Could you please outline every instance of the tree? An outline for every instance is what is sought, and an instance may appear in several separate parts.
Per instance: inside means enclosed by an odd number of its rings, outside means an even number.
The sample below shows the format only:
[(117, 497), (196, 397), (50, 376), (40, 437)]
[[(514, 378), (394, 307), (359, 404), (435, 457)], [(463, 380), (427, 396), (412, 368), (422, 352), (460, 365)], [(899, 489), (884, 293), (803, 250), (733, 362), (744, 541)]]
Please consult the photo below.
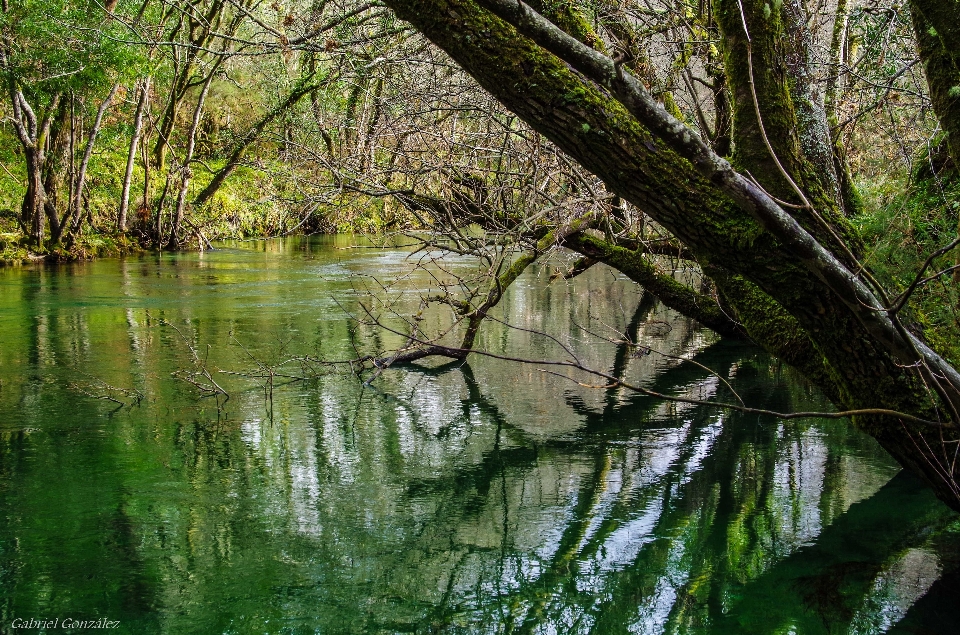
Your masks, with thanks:
[(950, 3), (927, 0), (913, 0), (910, 5), (920, 56), (924, 64), (933, 106), (947, 135), (947, 145), (954, 164), (960, 166), (960, 25), (957, 8)]
[[(118, 88), (113, 77), (136, 65), (136, 52), (119, 44), (111, 31), (114, 27), (102, 10), (66, 0), (50, 0), (43, 2), (3, 3), (0, 15), (0, 72), (11, 113), (10, 120), (22, 149), (26, 169), (27, 185), (21, 208), (21, 222), (34, 245), (40, 246), (44, 239), (45, 226), (49, 223), (52, 242), (57, 244), (64, 229), (78, 224), (86, 170), (105, 112)], [(73, 170), (77, 133), (82, 128), (86, 107), (95, 102), (79, 173)], [(62, 196), (59, 191), (65, 182), (69, 184), (68, 196)]]
[[(628, 68), (629, 52), (624, 46), (612, 56), (572, 1), (526, 4), (514, 0), (386, 0), (386, 4), (436, 44), (503, 104), (602, 180), (610, 191), (636, 206), (680, 241), (715, 287), (711, 303), (743, 328), (750, 337), (816, 382), (840, 408), (889, 411), (855, 416), (854, 424), (872, 435), (906, 467), (923, 476), (942, 500), (960, 510), (956, 457), (960, 451), (960, 373), (906, 326), (900, 315), (916, 284), (896, 295), (875, 280), (863, 263), (864, 246), (845, 213), (851, 205), (837, 171), (826, 113), (809, 69), (810, 52), (805, 5), (794, 0), (771, 4), (756, 0), (715, 0), (709, 22), (719, 30), (724, 80), (729, 88), (733, 147), (729, 161), (659, 103)], [(626, 259), (623, 246), (588, 233), (568, 237), (564, 244), (631, 274), (646, 261), (642, 253)], [(914, 4), (914, 14), (940, 20), (945, 39), (960, 19), (952, 3), (929, 0), (930, 9)], [(933, 96), (939, 95), (954, 74), (936, 75), (926, 63)], [(957, 123), (947, 108), (937, 107), (945, 130), (952, 131)], [(928, 266), (946, 251), (932, 255)]]

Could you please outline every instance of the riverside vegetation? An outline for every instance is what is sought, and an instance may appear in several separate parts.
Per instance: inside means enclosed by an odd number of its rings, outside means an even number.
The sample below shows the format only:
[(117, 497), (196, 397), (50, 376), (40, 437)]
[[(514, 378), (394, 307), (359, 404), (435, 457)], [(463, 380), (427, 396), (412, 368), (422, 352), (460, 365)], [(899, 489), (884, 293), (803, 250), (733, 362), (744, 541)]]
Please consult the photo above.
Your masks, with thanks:
[[(384, 360), (397, 364), (434, 356), (461, 359), (472, 351), (480, 326), (525, 268), (561, 246), (581, 256), (554, 277), (571, 278), (599, 264), (611, 265), (668, 305), (727, 338), (750, 338), (793, 367), (955, 509), (960, 508), (957, 458), (960, 451), (960, 325), (957, 289), (958, 166), (960, 147), (960, 14), (951, 0), (896, 2), (737, 1), (675, 2), (428, 0), (262, 2), (207, 0), (185, 3), (48, 0), (16, 3), (3, 0), (0, 59), (4, 81), (0, 247), (4, 261), (84, 257), (141, 248), (206, 249), (215, 238), (345, 230), (408, 235), (435, 264), (445, 254), (473, 257), (477, 271), (441, 280), (420, 308), (447, 307), (456, 324), (427, 334), (415, 314), (404, 328), (407, 343)], [(390, 328), (373, 309), (362, 319)]]

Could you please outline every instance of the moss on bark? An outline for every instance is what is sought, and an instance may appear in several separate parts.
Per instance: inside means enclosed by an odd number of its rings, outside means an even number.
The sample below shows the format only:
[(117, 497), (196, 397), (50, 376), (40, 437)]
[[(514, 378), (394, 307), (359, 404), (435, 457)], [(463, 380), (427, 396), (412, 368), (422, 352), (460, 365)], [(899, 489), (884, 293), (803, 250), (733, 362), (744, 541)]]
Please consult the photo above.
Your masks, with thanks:
[[(779, 168), (788, 173), (816, 210), (796, 209), (794, 214), (798, 221), (824, 244), (837, 251), (840, 246), (831, 233), (836, 233), (858, 258), (863, 253), (863, 245), (855, 230), (845, 217), (826, 116), (809, 67), (808, 45), (802, 6), (795, 2), (773, 3), (777, 11), (765, 0), (715, 0), (717, 20), (723, 37), (724, 69), (732, 92), (734, 153), (733, 163), (756, 178), (766, 190), (779, 199), (798, 205), (803, 203)], [(831, 231), (825, 228), (817, 215), (831, 225)], [(773, 151), (773, 156), (764, 139), (764, 133)], [(744, 26), (745, 20), (749, 31), (749, 41)]]
[(836, 403), (844, 403), (841, 391), (842, 382), (838, 382), (825, 358), (798, 322), (771, 298), (754, 285), (740, 277), (715, 266), (708, 268), (706, 272), (716, 284), (719, 292), (748, 336), (782, 361), (798, 370)]
[[(409, 21), (447, 53), (502, 103), (604, 181), (610, 190), (644, 211), (683, 242), (702, 265), (715, 264), (753, 284), (776, 304), (758, 311), (768, 323), (754, 331), (759, 335), (800, 327), (810, 344), (797, 337), (798, 354), (822, 356), (829, 377), (837, 383), (836, 400), (844, 407), (881, 407), (927, 417), (935, 416), (933, 404), (916, 374), (885, 352), (883, 344), (874, 341), (846, 304), (796, 256), (787, 250), (689, 164), (656, 139), (614, 99), (472, 0), (385, 0), (401, 18)], [(797, 218), (841, 259), (844, 247), (832, 236), (835, 232), (855, 254), (860, 250), (858, 238), (835, 203), (817, 210), (833, 225), (830, 232), (808, 213)], [(732, 67), (728, 74), (740, 86), (732, 98), (741, 113), (753, 105), (743, 97), (745, 65), (743, 44), (731, 30), (735, 1), (719, 0), (725, 14), (719, 17), (727, 48), (740, 46), (741, 56), (726, 53)], [(792, 106), (783, 66), (765, 54), (753, 60), (760, 74), (770, 82), (771, 101), (788, 115)], [(897, 456), (920, 430), (912, 424), (890, 420), (862, 422)], [(809, 162), (799, 162), (797, 175), (813, 201), (831, 200), (818, 185)], [(960, 500), (922, 466), (917, 468), (945, 499), (960, 507)], [(927, 440), (938, 450), (952, 450), (953, 429), (938, 441)], [(795, 123), (795, 116), (771, 119), (785, 135)], [(792, 143), (799, 158), (799, 142)], [(762, 14), (762, 5), (750, 5)]]
[(609, 265), (639, 284), (658, 298), (664, 305), (698, 321), (705, 326), (726, 337), (742, 338), (745, 334), (741, 328), (725, 314), (714, 298), (697, 292), (660, 270), (642, 252), (632, 251), (586, 234), (581, 234), (569, 237), (564, 245), (584, 255)]
[(931, 99), (935, 111), (947, 136), (947, 143), (954, 165), (960, 166), (960, 4), (953, 0), (911, 0), (910, 7), (921, 60), (923, 61)]

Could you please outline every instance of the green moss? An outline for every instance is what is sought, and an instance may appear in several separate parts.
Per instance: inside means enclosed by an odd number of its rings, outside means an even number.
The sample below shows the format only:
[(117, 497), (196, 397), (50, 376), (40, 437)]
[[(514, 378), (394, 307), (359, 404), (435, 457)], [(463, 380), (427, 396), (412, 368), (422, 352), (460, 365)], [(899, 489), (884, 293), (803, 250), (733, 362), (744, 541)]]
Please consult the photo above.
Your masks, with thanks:
[(666, 91), (661, 94), (664, 107), (672, 116), (681, 121), (686, 121), (686, 119), (676, 102), (671, 92)]
[(777, 302), (754, 285), (739, 276), (734, 276), (716, 268), (709, 268), (709, 273), (716, 283), (725, 301), (736, 313), (737, 318), (753, 340), (784, 362), (800, 371), (807, 379), (820, 387), (828, 397), (836, 401), (843, 400), (843, 383), (817, 349), (814, 343), (806, 334), (797, 320), (786, 312)]
[(596, 33), (576, 3), (569, 0), (532, 0), (528, 3), (537, 11), (549, 19), (561, 29), (581, 42), (601, 52), (605, 52), (605, 48), (601, 38)]
[(27, 245), (26, 237), (18, 231), (10, 232), (0, 233), (0, 265), (18, 265), (27, 262), (31, 260), (30, 254)]
[[(863, 184), (868, 210), (855, 219), (868, 243), (869, 258), (867, 262), (876, 276), (897, 295), (910, 285), (928, 255), (957, 237), (957, 225), (960, 214), (960, 179), (951, 182), (930, 178), (918, 182), (904, 193), (898, 183), (879, 181)], [(931, 347), (954, 364), (960, 364), (960, 290), (953, 275), (948, 273), (924, 285), (914, 293), (901, 315), (906, 324), (925, 339)], [(932, 274), (960, 262), (960, 252), (955, 250), (936, 260), (927, 274)]]
[[(750, 28), (753, 69), (752, 79), (747, 54), (747, 43), (739, 0), (716, 0), (718, 19), (724, 37), (724, 69), (732, 94), (735, 151), (732, 162), (740, 170), (754, 175), (773, 196), (793, 204), (802, 204), (791, 184), (782, 175), (781, 166), (794, 180), (817, 211), (817, 215), (829, 223), (833, 231), (827, 231), (818, 217), (807, 210), (798, 209), (793, 213), (799, 223), (827, 247), (841, 255), (844, 251), (834, 236), (834, 231), (856, 255), (862, 252), (862, 243), (855, 228), (849, 223), (834, 193), (835, 184), (811, 158), (821, 154), (830, 158), (829, 139), (813, 138), (819, 130), (809, 120), (808, 110), (794, 79), (782, 71), (790, 53), (786, 44), (788, 40), (780, 12), (771, 12), (770, 5), (758, 0), (744, 0), (743, 5)], [(763, 115), (762, 122), (758, 121), (754, 104), (753, 89)], [(761, 124), (776, 156), (775, 161), (763, 138)]]

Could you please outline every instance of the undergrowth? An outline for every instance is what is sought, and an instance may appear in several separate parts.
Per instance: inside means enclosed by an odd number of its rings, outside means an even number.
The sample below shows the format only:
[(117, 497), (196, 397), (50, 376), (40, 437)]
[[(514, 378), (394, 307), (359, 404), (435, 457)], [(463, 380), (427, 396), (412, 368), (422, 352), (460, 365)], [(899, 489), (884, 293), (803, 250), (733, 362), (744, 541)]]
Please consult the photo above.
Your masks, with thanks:
[[(867, 211), (855, 220), (868, 246), (867, 264), (876, 276), (896, 294), (904, 293), (916, 278), (927, 258), (938, 249), (947, 245), (958, 237), (958, 219), (960, 215), (960, 179), (955, 174), (946, 179), (934, 176), (916, 181), (907, 188), (903, 188), (901, 179), (880, 180), (861, 184)], [(939, 275), (918, 287), (902, 311), (904, 322), (933, 348), (955, 365), (960, 363), (960, 270)], [(960, 246), (933, 261), (924, 274), (925, 278), (960, 263)]]
[[(262, 238), (298, 233), (377, 233), (397, 212), (385, 209), (384, 201), (353, 195), (322, 197), (316, 190), (317, 174), (297, 174), (278, 159), (271, 161), (259, 160), (236, 169), (206, 205), (188, 211), (185, 245), (198, 245), (192, 227), (198, 227), (206, 240)], [(117, 233), (116, 225), (128, 139), (103, 135), (91, 162), (85, 191), (84, 222), (79, 232), (65, 237), (60, 245), (45, 245), (39, 248), (29, 245), (17, 220), (26, 180), (22, 158), (8, 134), (0, 134), (0, 185), (0, 266), (43, 260), (64, 261), (119, 255), (153, 247), (153, 227), (157, 193), (163, 186), (154, 173), (154, 190), (147, 205), (142, 200), (143, 169), (139, 161), (135, 167), (130, 201), (127, 234)], [(224, 162), (212, 156), (196, 165), (190, 188), (190, 198), (196, 196), (210, 181)], [(176, 193), (168, 196), (164, 211), (167, 229)], [(324, 204), (309, 202), (322, 198)]]

